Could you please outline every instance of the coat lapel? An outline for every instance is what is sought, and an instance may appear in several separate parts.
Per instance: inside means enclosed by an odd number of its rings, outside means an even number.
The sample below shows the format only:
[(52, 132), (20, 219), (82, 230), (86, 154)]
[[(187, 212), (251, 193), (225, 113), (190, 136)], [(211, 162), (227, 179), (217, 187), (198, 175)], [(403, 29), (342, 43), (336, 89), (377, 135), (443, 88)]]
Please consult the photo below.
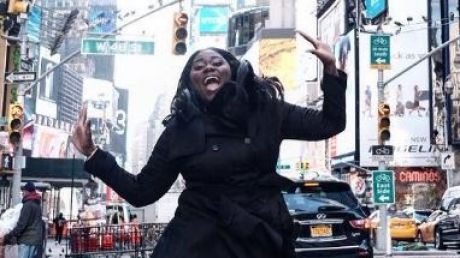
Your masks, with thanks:
[(201, 116), (195, 116), (190, 122), (185, 125), (181, 126), (175, 126), (172, 134), (172, 138), (169, 155), (169, 159), (172, 160), (183, 157), (202, 152), (205, 150), (205, 129), (203, 120)]

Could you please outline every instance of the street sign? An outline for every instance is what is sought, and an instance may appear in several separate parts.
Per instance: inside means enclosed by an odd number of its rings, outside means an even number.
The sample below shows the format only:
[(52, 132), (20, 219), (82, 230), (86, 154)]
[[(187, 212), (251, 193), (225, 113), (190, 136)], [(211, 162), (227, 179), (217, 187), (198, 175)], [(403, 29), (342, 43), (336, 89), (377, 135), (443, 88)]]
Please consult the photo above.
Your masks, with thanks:
[(444, 170), (451, 170), (455, 169), (455, 157), (453, 152), (448, 152), (444, 153), (441, 153), (441, 168)]
[(390, 69), (390, 36), (386, 35), (371, 35), (370, 40), (370, 47), (371, 55), (370, 53), (371, 61), (370, 59), (372, 69), (377, 69), (381, 70)]
[(371, 148), (372, 160), (375, 161), (385, 161), (390, 162), (388, 161), (393, 161), (394, 157), (394, 146), (390, 145), (372, 145)]
[(82, 38), (81, 50), (82, 54), (88, 54), (111, 55), (121, 54), (134, 55), (154, 55), (154, 41), (130, 41), (124, 40), (106, 39), (102, 39)]
[(395, 202), (395, 191), (394, 172), (390, 170), (377, 170), (372, 172), (373, 184), (373, 198), (374, 204), (391, 204)]
[(11, 83), (9, 84), (16, 83), (21, 83), (32, 82), (36, 80), (36, 72), (6, 72), (5, 75), (5, 79), (6, 83)]

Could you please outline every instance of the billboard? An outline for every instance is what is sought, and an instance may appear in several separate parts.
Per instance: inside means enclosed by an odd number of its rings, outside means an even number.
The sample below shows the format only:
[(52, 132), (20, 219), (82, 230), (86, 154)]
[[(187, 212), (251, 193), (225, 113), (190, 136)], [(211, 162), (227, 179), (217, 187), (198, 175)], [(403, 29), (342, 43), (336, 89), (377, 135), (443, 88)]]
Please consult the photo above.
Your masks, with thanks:
[(258, 62), (260, 74), (267, 76), (276, 76), (279, 78), (283, 85), (287, 95), (298, 87), (296, 80), (296, 76), (295, 72), (297, 69), (296, 54), (296, 43), (295, 38), (277, 38), (275, 39), (261, 39), (259, 47), (259, 58)]
[[(441, 198), (444, 192), (447, 188), (447, 180), (446, 173), (435, 168), (406, 167), (402, 168), (395, 168), (396, 200), (397, 205), (401, 205), (404, 204), (415, 209), (437, 209), (441, 203)], [(404, 209), (406, 207), (396, 207), (400, 210)]]
[(29, 12), (29, 16), (27, 22), (27, 36), (29, 41), (38, 42), (36, 43), (40, 42), (40, 35), (42, 20), (42, 8), (34, 4)]
[[(391, 140), (387, 143), (395, 147), (394, 161), (389, 166), (409, 167), (414, 166), (437, 166), (435, 149), (430, 143), (430, 103), (428, 91), (430, 83), (428, 61), (425, 60), (393, 81), (385, 87), (384, 101), (390, 105), (391, 112), (390, 116), (391, 122)], [(360, 154), (361, 166), (378, 166), (377, 162), (373, 161), (370, 150), (372, 145), (377, 145), (377, 106), (378, 102), (377, 77), (378, 71), (370, 69), (370, 51), (361, 51), (360, 56), (360, 110), (359, 114), (361, 123), (360, 132)], [(419, 24), (422, 29), (412, 29), (391, 37), (391, 65), (392, 69), (384, 72), (384, 78), (389, 78), (423, 56), (428, 51), (428, 44), (426, 24)], [(370, 34), (360, 34), (360, 49), (370, 49)], [(417, 42), (417, 44), (407, 44), (407, 42)]]
[[(460, 50), (458, 44), (451, 44), (449, 48), (450, 54), (450, 76), (453, 89), (451, 96), (452, 104), (450, 118), (450, 136), (453, 144), (460, 144)], [(449, 31), (450, 29), (450, 39), (457, 37), (460, 33), (458, 23), (450, 23)]]
[(111, 137), (111, 141), (110, 150), (117, 153), (124, 155), (126, 154), (126, 136), (128, 120), (128, 107), (129, 91), (126, 89), (116, 88), (119, 94), (117, 109), (115, 116), (115, 119), (110, 130)]
[[(355, 46), (354, 37), (354, 30), (345, 35), (345, 1), (339, 0), (332, 5), (330, 9), (321, 16), (318, 21), (318, 29), (319, 39), (323, 42), (329, 45), (335, 56), (337, 61), (336, 66), (347, 73), (348, 75), (346, 98), (346, 107), (347, 121), (345, 131), (330, 139), (330, 153), (331, 157), (352, 153), (355, 149), (355, 126), (356, 106), (354, 105), (356, 96), (355, 87), (355, 65), (354, 50)], [(319, 76), (323, 77), (322, 64), (317, 66), (319, 67)]]
[(45, 126), (35, 125), (34, 128), (34, 143), (32, 149), (32, 157), (55, 158), (66, 158), (69, 142), (69, 133), (55, 128)]
[(91, 33), (108, 33), (113, 32), (116, 28), (116, 21), (117, 17), (116, 10), (113, 6), (92, 6), (89, 10), (88, 18), (90, 26), (88, 31)]
[(228, 23), (230, 12), (229, 6), (202, 6), (199, 11), (199, 28), (200, 34), (208, 34), (223, 33), (227, 33), (228, 27)]
[[(345, 21), (346, 13), (346, 5), (344, 0), (336, 0), (331, 6), (322, 16), (318, 18), (318, 38), (322, 41), (329, 44), (332, 50), (334, 50), (334, 47), (339, 40), (342, 35), (345, 35), (346, 29), (346, 19)], [(322, 71), (318, 74), (322, 77)]]

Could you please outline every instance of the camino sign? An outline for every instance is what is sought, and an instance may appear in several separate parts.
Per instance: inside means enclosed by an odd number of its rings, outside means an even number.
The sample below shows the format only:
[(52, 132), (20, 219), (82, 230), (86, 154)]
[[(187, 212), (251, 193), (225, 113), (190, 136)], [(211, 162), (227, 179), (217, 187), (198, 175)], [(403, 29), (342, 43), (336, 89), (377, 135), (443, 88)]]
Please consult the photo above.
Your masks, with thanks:
[(377, 170), (372, 172), (373, 186), (373, 198), (374, 204), (391, 204), (395, 202), (395, 188), (394, 171), (390, 170)]
[(376, 69), (383, 70), (390, 69), (390, 36), (386, 35), (371, 35), (370, 40), (370, 55), (371, 59), (370, 61), (372, 69)]

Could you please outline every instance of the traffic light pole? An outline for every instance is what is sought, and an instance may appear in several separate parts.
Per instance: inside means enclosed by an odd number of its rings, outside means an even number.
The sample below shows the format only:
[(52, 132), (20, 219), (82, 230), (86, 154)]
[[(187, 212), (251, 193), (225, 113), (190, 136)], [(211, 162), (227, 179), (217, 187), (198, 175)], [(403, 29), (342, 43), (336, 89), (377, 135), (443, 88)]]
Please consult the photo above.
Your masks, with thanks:
[[(460, 35), (448, 41), (447, 41), (423, 56), (418, 60), (408, 66), (385, 81), (384, 82), (383, 70), (381, 69), (378, 70), (378, 79), (377, 83), (378, 91), (378, 105), (383, 104), (385, 100), (384, 92), (385, 88), (388, 84), (408, 71), (424, 60), (430, 57), (439, 51), (448, 46), (452, 43), (460, 40)], [(381, 250), (385, 251), (386, 256), (391, 256), (391, 240), (389, 232), (389, 225), (387, 215), (387, 206), (388, 205), (384, 204), (379, 206), (380, 219), (381, 223), (381, 227), (378, 231), (377, 242), (377, 247)], [(379, 160), (378, 170), (388, 170), (388, 165), (385, 160)], [(379, 144), (384, 145), (384, 143), (379, 138)]]
[[(389, 231), (389, 225), (387, 215), (388, 214), (387, 210), (387, 206), (388, 205), (384, 204), (379, 205), (380, 224), (381, 226), (378, 231), (377, 242), (377, 246), (380, 250), (384, 250), (386, 255), (389, 256), (391, 255), (391, 243)], [(384, 74), (382, 69), (378, 69), (378, 79), (377, 83), (378, 93), (378, 104), (379, 106), (385, 102), (384, 89)], [(388, 163), (384, 160), (379, 160), (378, 170), (382, 171), (388, 169)], [(386, 143), (378, 136), (379, 145), (383, 145)], [(378, 124), (376, 128), (379, 128)]]
[[(21, 203), (21, 190), (20, 188), (22, 176), (22, 170), (24, 162), (23, 149), (23, 126), (21, 126), (20, 133), (21, 136), (18, 144), (14, 152), (14, 156), (13, 167), (14, 171), (12, 185), (12, 205), (15, 205)], [(20, 23), (21, 27), (19, 36), (20, 40), (20, 55), (21, 61), (19, 67), (19, 71), (22, 71), (21, 64), (22, 60), (27, 59), (27, 33), (26, 29), (27, 21), (27, 14), (19, 14)], [(20, 83), (17, 87), (17, 101), (20, 105), (24, 107), (24, 89), (26, 85)]]

